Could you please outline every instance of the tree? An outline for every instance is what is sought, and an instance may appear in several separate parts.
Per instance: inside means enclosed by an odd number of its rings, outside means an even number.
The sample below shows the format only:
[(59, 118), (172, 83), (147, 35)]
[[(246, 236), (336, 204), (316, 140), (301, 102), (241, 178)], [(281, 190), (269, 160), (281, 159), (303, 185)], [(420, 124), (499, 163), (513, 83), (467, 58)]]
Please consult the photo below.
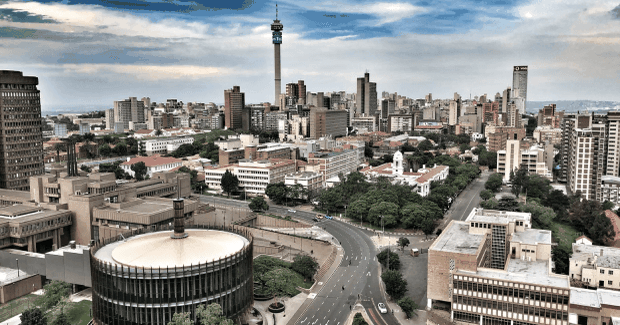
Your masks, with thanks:
[(144, 180), (147, 175), (148, 171), (146, 166), (144, 162), (138, 162), (131, 165), (131, 170), (135, 172), (134, 176), (136, 180), (140, 181)]
[(269, 210), (269, 206), (263, 197), (254, 197), (249, 204), (249, 208), (254, 212), (266, 211)]
[(417, 148), (421, 151), (425, 151), (432, 150), (433, 148), (433, 144), (428, 140), (424, 140), (418, 144)]
[[(401, 265), (401, 263), (399, 257), (395, 252), (389, 251), (389, 270), (396, 270), (400, 269)], [(383, 250), (378, 254), (377, 253), (377, 258), (381, 265), (382, 265), (387, 268), (388, 254), (388, 250), (387, 248)]]
[(80, 168), (81, 170), (86, 172), (89, 173), (91, 172), (91, 168), (86, 165), (84, 165), (80, 166)]
[(146, 147), (145, 143), (142, 141), (140, 141), (139, 144), (139, 152), (140, 156), (147, 156)]
[(107, 157), (111, 156), (112, 152), (112, 151), (111, 147), (107, 144), (104, 144), (99, 147), (99, 152), (101, 156)]
[(409, 297), (405, 297), (401, 299), (397, 301), (397, 303), (405, 313), (407, 317), (407, 319), (410, 319), (412, 315), (417, 315), (416, 309), (417, 310), (418, 309), (418, 305)]
[(428, 237), (428, 235), (432, 234), (435, 228), (435, 220), (429, 219), (431, 218), (427, 218), (423, 220), (421, 227), (421, 228), (427, 239)]
[(556, 213), (557, 219), (560, 221), (564, 221), (567, 217), (567, 212), (570, 205), (570, 201), (568, 197), (562, 191), (558, 190), (552, 190), (543, 201), (543, 205), (552, 208)]
[(265, 281), (264, 287), (264, 291), (269, 294), (273, 294), (276, 298), (284, 296), (293, 296), (297, 294), (295, 278), (296, 278), (297, 274), (293, 271), (287, 268), (278, 267), (264, 274), (263, 278)]
[(221, 306), (217, 303), (212, 303), (206, 306), (201, 304), (196, 310), (197, 317), (200, 321), (200, 325), (233, 325), (234, 323), (229, 319), (223, 316), (223, 311)]
[(306, 279), (311, 280), (315, 273), (318, 271), (319, 265), (315, 258), (307, 255), (297, 255), (294, 259), (291, 265), (291, 269), (296, 272), (302, 275)]
[(402, 217), (401, 224), (404, 228), (414, 228), (421, 229), (423, 224), (424, 220), (429, 219), (432, 221), (439, 219), (443, 216), (442, 210), (432, 201), (424, 201), (419, 204), (409, 204), (402, 209), (401, 208), (401, 213)]
[(484, 190), (480, 192), (480, 197), (484, 200), (486, 201), (494, 196), (492, 191), (488, 190)]
[(265, 194), (269, 197), (270, 200), (279, 205), (285, 203), (287, 199), (289, 192), (289, 188), (282, 182), (274, 183), (268, 184), (265, 190)]
[(70, 325), (67, 315), (64, 312), (64, 311), (62, 307), (60, 312), (52, 322), (51, 325)]
[(221, 186), (222, 190), (228, 194), (228, 197), (230, 197), (230, 193), (234, 191), (238, 188), (239, 181), (237, 177), (238, 176), (233, 175), (229, 170), (225, 170), (227, 171), (223, 174), (221, 181)]
[(161, 136), (163, 133), (164, 132), (160, 129), (157, 129), (155, 133), (156, 136)]
[(466, 151), (471, 149), (471, 146), (468, 144), (464, 143), (464, 144), (459, 145), (459, 149), (461, 153), (465, 153)]
[(47, 321), (43, 313), (40, 308), (36, 307), (35, 307), (28, 309), (24, 310), (20, 316), (21, 324), (24, 325), (47, 325)]
[(555, 219), (556, 215), (553, 209), (548, 207), (543, 206), (535, 200), (530, 200), (525, 204), (521, 205), (520, 210), (523, 212), (527, 212), (531, 213), (532, 217), (532, 223), (534, 228), (550, 229), (554, 219)]
[(500, 190), (503, 183), (503, 176), (500, 174), (497, 173), (490, 175), (486, 183), (485, 184), (485, 189), (487, 189), (493, 192), (497, 192)]
[(407, 286), (407, 282), (399, 271), (393, 270), (389, 270), (381, 274), (381, 278), (385, 285), (385, 289), (388, 294), (395, 300), (397, 300), (404, 296), (407, 291), (408, 291)]
[(399, 208), (397, 204), (391, 202), (379, 201), (379, 203), (374, 204), (371, 208), (369, 212), (369, 218), (370, 222), (379, 227), (382, 223), (382, 218), (384, 227), (392, 227), (397, 225), (399, 220)]
[(123, 156), (127, 154), (127, 148), (126, 144), (122, 143), (119, 143), (113, 148), (113, 152), (117, 155), (119, 156)]
[(343, 204), (343, 199), (341, 193), (341, 189), (338, 187), (333, 187), (322, 191), (319, 197), (319, 205), (322, 210), (329, 211), (337, 211)]
[(401, 247), (401, 250), (405, 250), (403, 249), (410, 244), (410, 240), (408, 238), (404, 237), (400, 237), (398, 240), (398, 246)]
[(200, 157), (203, 158), (209, 159), (214, 163), (219, 163), (219, 147), (212, 142), (208, 142), (200, 153)]
[(360, 220), (367, 220), (368, 222), (368, 212), (370, 209), (371, 205), (369, 201), (364, 197), (353, 202), (349, 205), (347, 215), (352, 218), (357, 219), (355, 218), (360, 218)]
[(518, 197), (528, 185), (528, 179), (529, 181), (527, 166), (523, 163), (516, 172), (511, 172), (510, 176), (510, 180), (512, 184), (511, 192)]
[(190, 318), (190, 312), (186, 312), (184, 313), (174, 313), (172, 320), (166, 325), (194, 325), (194, 323)]
[(588, 231), (589, 237), (593, 240), (595, 245), (605, 245), (609, 244), (613, 240), (616, 235), (612, 224), (609, 218), (604, 214), (606, 213), (602, 213), (597, 215), (595, 219), (593, 220), (592, 225)]
[(604, 203), (603, 201), (602, 208), (604, 210), (614, 210), (612, 209), (616, 206), (615, 205), (613, 202), (609, 201), (605, 201)]
[(549, 180), (537, 174), (533, 174), (528, 177), (525, 188), (526, 193), (528, 198), (537, 198), (543, 200), (549, 195), (552, 190)]
[(57, 161), (55, 162), (60, 162), (60, 156), (59, 158), (60, 151), (65, 151), (66, 149), (65, 144), (63, 143), (56, 143), (54, 146), (54, 150), (56, 150), (57, 154)]
[(352, 325), (368, 325), (368, 324), (364, 318), (360, 312), (356, 313), (353, 319)]
[(38, 298), (38, 303), (44, 310), (48, 310), (54, 307), (60, 303), (63, 299), (68, 297), (71, 292), (71, 285), (63, 281), (53, 280), (52, 282), (44, 286), (44, 294)]
[(556, 245), (558, 246), (553, 246), (552, 251), (552, 257), (555, 264), (555, 273), (560, 274), (568, 275), (569, 269), (569, 259), (572, 252), (570, 247), (566, 247), (562, 245)]

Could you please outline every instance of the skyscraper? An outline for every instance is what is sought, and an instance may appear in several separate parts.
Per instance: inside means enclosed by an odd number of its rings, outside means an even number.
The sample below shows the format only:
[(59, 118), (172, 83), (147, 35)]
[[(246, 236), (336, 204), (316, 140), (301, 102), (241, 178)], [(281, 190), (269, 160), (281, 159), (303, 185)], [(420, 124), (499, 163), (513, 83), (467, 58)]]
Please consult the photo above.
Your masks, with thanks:
[(225, 107), (224, 111), (225, 115), (225, 126), (229, 129), (241, 129), (243, 126), (242, 122), (243, 110), (245, 106), (245, 94), (242, 92), (240, 92), (240, 86), (233, 86), (233, 89), (225, 90), (224, 94), (225, 98)]
[(25, 76), (19, 71), (0, 70), (0, 128), (0, 188), (19, 190), (29, 190), (29, 177), (44, 174), (43, 149), (41, 118), (40, 92), (37, 88), (38, 82), (38, 77)]
[(365, 114), (366, 116), (370, 116), (374, 115), (377, 109), (377, 98), (376, 83), (369, 81), (369, 74), (370, 73), (366, 72), (363, 78), (358, 78), (357, 81), (356, 112), (358, 114)]
[(278, 15), (277, 4), (276, 5), (276, 18), (271, 26), (272, 34), (272, 41), (274, 45), (275, 75), (275, 90), (274, 103), (278, 103), (280, 98), (281, 88), (281, 81), (280, 50), (280, 45), (282, 42), (282, 34), (283, 26), (278, 19)]
[(304, 80), (298, 80), (298, 93), (299, 91), (298, 100), (298, 104), (305, 105), (306, 103), (306, 87), (304, 83)]
[[(511, 97), (519, 97), (524, 99), (524, 103), (527, 99), (527, 86), (528, 70), (528, 66), (514, 66), (513, 73), (513, 86), (512, 84), (513, 96)], [(525, 104), (522, 110), (521, 114), (525, 113)]]

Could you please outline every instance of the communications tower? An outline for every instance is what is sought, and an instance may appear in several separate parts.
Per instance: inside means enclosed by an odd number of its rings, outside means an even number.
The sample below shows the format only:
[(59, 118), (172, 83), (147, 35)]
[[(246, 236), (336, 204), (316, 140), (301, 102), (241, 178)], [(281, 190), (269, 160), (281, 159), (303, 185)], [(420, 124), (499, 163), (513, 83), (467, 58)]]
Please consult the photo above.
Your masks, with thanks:
[(271, 26), (272, 34), (272, 41), (274, 45), (275, 74), (275, 92), (274, 105), (279, 106), (279, 102), (281, 91), (281, 75), (280, 52), (280, 45), (282, 42), (282, 34), (283, 26), (278, 19), (278, 9), (276, 3), (276, 18)]

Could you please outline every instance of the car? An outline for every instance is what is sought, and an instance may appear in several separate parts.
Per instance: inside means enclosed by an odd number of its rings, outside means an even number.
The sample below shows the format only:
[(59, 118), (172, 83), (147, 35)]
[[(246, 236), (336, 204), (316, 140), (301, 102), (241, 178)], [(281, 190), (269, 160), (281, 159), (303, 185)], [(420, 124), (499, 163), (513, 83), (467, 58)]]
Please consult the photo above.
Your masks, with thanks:
[(319, 218), (318, 220), (315, 216), (312, 220), (312, 221), (317, 222), (319, 221)]
[(288, 212), (292, 213), (296, 213), (296, 210), (292, 209), (289, 209)]
[(387, 312), (388, 312), (386, 307), (385, 304), (380, 302), (377, 306), (378, 306), (378, 310), (383, 314), (387, 314)]
[(326, 215), (325, 218), (326, 219), (332, 220), (334, 218), (331, 216)]

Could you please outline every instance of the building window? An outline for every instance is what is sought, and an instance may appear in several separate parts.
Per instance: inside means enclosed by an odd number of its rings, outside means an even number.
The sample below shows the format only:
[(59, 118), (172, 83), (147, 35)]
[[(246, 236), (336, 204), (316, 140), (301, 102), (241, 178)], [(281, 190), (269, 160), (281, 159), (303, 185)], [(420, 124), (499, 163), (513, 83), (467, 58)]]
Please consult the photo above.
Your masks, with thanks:
[(605, 274), (605, 272), (602, 268), (600, 271), (600, 274)]
[(613, 275), (613, 270), (608, 270), (608, 274), (610, 275)]
[(608, 285), (612, 285), (613, 283), (613, 281), (609, 280), (608, 283)]

